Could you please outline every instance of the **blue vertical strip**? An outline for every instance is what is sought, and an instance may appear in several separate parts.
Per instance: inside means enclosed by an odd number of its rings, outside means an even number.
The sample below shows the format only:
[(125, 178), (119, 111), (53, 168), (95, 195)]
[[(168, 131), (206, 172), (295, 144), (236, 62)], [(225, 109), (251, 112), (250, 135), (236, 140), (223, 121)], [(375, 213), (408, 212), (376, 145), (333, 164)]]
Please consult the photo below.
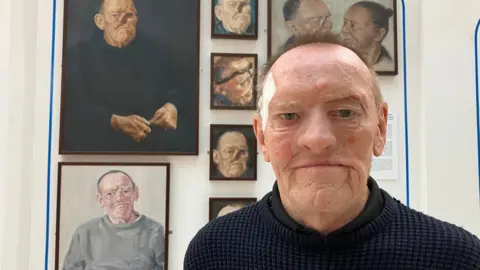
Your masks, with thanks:
[[(478, 54), (478, 35), (480, 24), (480, 19), (479, 19), (476, 26), (475, 31), (474, 37), (474, 41), (475, 69), (475, 74), (476, 96), (476, 113), (477, 135), (477, 152), (478, 158), (477, 157), (478, 166), (477, 170), (478, 168), (479, 194), (479, 201), (480, 199), (480, 135), (479, 102), (479, 80), (478, 61), (479, 63)], [(480, 205), (480, 200), (479, 203)]]
[(50, 101), (49, 108), (48, 143), (47, 158), (47, 188), (46, 215), (46, 231), (45, 252), (44, 269), (48, 270), (49, 258), (49, 238), (50, 216), (50, 200), (51, 178), (51, 168), (52, 146), (52, 118), (53, 104), (54, 82), (54, 75), (55, 53), (55, 46), (56, 24), (56, 0), (53, 0), (52, 23), (52, 34), (51, 39), (52, 44), (51, 48), (50, 87), (50, 93), (49, 97)]
[(407, 60), (406, 37), (406, 14), (405, 1), (401, 0), (402, 8), (402, 15), (403, 49), (403, 72), (404, 94), (404, 108), (405, 130), (405, 151), (406, 173), (406, 205), (410, 207), (410, 181), (409, 160), (409, 140), (408, 133), (409, 135), (408, 128), (408, 114), (407, 81)]

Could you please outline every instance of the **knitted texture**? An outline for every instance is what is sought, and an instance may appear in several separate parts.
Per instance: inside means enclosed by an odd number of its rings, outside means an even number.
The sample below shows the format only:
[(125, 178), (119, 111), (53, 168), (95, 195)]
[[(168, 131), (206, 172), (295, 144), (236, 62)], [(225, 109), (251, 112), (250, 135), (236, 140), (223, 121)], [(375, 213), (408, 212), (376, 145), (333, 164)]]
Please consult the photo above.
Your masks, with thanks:
[(203, 227), (190, 242), (184, 261), (184, 269), (188, 270), (197, 269), (201, 270), (218, 269), (234, 270), (239, 269), (290, 269), (294, 270), (319, 269), (458, 269), (466, 270), (480, 269), (480, 240), (472, 234), (461, 228), (426, 215), (409, 208), (382, 190), (385, 201), (384, 209), (371, 223), (353, 232), (335, 235), (308, 234), (294, 231), (281, 224), (274, 216), (269, 205), (269, 193), (255, 204), (214, 220)]

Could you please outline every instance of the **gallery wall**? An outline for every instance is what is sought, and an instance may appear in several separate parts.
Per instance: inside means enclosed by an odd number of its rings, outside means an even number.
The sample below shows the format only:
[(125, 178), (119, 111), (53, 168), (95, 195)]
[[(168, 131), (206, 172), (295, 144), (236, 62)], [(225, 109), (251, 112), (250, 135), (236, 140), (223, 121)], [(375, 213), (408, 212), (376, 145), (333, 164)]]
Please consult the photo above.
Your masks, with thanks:
[[(209, 220), (209, 197), (260, 197), (270, 190), (275, 176), (259, 154), (257, 162), (257, 181), (209, 181), (210, 124), (251, 124), (251, 111), (210, 111), (210, 52), (256, 53), (260, 65), (266, 60), (267, 33), (267, 0), (259, 1), (258, 40), (230, 40), (210, 39), (211, 9), (210, 1), (202, 0), (201, 10), (200, 41), (199, 156), (62, 156), (57, 154), (60, 115), (63, 9), (62, 1), (43, 3), (32, 0), (8, 0), (0, 12), (2, 35), (8, 37), (8, 42), (1, 42), (0, 60), (0, 118), (5, 127), (0, 130), (0, 170), (2, 174), (0, 193), (0, 213), (3, 218), (0, 224), (0, 269), (54, 269), (57, 192), (57, 162), (155, 162), (170, 163), (170, 204), (169, 269), (182, 269), (184, 254), (191, 238)], [(383, 93), (398, 121), (398, 175), (397, 179), (379, 180), (379, 185), (400, 200), (419, 210), (465, 227), (480, 236), (480, 215), (477, 144), (474, 63), (474, 32), (476, 23), (480, 16), (480, 3), (475, 0), (463, 0), (462, 4), (429, 0), (405, 0), (405, 17), (403, 17), (403, 1), (397, 2), (398, 76), (382, 76), (380, 80)], [(55, 14), (54, 29), (51, 14)]]

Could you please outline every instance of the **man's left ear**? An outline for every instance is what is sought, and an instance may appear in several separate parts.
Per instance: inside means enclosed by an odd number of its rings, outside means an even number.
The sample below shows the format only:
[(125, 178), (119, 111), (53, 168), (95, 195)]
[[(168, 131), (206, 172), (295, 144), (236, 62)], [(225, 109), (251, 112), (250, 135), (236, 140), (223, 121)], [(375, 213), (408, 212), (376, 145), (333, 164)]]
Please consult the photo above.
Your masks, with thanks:
[(383, 152), (386, 141), (387, 128), (388, 110), (388, 105), (384, 102), (378, 112), (378, 116), (377, 129), (373, 148), (373, 152), (376, 157), (380, 156)]
[(135, 187), (134, 200), (137, 201), (139, 197), (139, 189), (136, 187)]
[(105, 27), (104, 15), (99, 13), (97, 13), (94, 17), (94, 21), (96, 26), (101, 30), (103, 31)]

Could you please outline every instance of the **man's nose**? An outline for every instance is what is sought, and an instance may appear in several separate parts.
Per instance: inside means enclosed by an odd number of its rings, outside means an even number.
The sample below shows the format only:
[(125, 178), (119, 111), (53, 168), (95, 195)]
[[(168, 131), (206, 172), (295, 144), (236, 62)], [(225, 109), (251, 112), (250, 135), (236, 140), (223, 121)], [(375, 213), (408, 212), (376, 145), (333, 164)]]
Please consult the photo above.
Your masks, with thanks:
[(331, 124), (327, 116), (319, 113), (311, 117), (303, 120), (305, 127), (298, 130), (302, 133), (298, 137), (298, 144), (302, 147), (306, 148), (318, 154), (322, 153), (326, 150), (332, 148), (336, 143), (336, 138)]

